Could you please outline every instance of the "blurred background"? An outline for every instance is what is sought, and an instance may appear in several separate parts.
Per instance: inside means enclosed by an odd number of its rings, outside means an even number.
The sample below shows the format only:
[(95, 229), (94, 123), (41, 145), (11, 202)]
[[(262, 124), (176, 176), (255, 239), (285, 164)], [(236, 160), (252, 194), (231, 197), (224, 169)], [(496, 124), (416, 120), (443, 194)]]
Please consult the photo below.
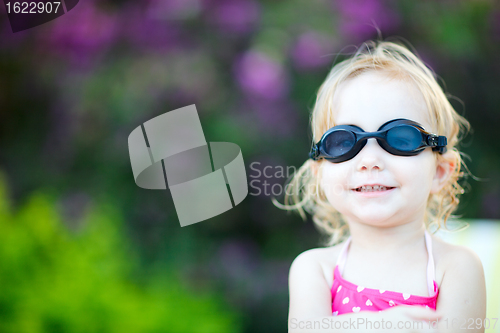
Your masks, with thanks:
[[(282, 185), (305, 160), (310, 147), (309, 114), (318, 88), (331, 67), (367, 39), (377, 38), (377, 26), (384, 38), (397, 36), (408, 40), (422, 58), (440, 77), (456, 109), (470, 121), (473, 129), (459, 148), (471, 158), (465, 160), (476, 179), (469, 177), (458, 214), (469, 221), (476, 232), (460, 240), (483, 245), (482, 259), (488, 261), (488, 286), (494, 286), (493, 274), (500, 274), (499, 246), (492, 250), (500, 236), (500, 141), (497, 134), (500, 121), (500, 6), (495, 0), (449, 1), (315, 0), (311, 1), (257, 0), (83, 0), (71, 11), (52, 22), (13, 34), (4, 7), (0, 4), (0, 332), (88, 333), (93, 332), (287, 332), (288, 270), (293, 259), (303, 251), (320, 245), (321, 237), (310, 222), (275, 208), (270, 197), (282, 195)], [(251, 193), (238, 207), (204, 222), (181, 228), (169, 191), (144, 190), (135, 185), (128, 155), (127, 137), (134, 128), (159, 114), (196, 103), (207, 141), (229, 141), (241, 146)], [(489, 289), (488, 317), (499, 317), (500, 289)]]

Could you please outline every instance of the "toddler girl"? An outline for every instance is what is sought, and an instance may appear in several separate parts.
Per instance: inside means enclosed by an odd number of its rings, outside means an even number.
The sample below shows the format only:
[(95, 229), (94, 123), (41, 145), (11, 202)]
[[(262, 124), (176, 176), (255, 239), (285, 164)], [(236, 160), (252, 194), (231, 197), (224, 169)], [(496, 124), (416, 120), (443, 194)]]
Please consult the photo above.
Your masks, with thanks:
[(316, 225), (330, 236), (329, 247), (313, 249), (300, 254), (292, 264), (289, 277), (290, 306), (289, 311), (289, 332), (353, 332), (395, 330), (399, 332), (441, 331), (456, 332), (465, 327), (468, 332), (484, 332), (476, 323), (485, 318), (486, 302), (483, 268), (477, 256), (467, 248), (447, 244), (427, 231), (442, 227), (458, 204), (458, 196), (464, 192), (459, 184), (461, 157), (456, 148), (461, 130), (468, 128), (468, 122), (454, 110), (437, 82), (433, 73), (421, 60), (406, 48), (396, 43), (369, 41), (354, 56), (334, 66), (319, 90), (311, 118), (313, 146), (308, 159), (293, 177), (287, 189), (284, 209), (296, 209), (305, 219), (305, 211), (311, 214)]

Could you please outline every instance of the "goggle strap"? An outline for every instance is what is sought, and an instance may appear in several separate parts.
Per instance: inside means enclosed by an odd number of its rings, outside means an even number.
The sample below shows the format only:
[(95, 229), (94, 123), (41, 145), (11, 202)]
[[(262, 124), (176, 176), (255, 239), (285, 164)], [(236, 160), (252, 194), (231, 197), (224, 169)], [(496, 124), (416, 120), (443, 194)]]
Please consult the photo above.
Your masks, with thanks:
[(444, 136), (439, 136), (438, 139), (438, 146), (443, 147), (447, 146), (447, 138)]
[(439, 136), (430, 134), (427, 139), (427, 144), (432, 147), (442, 148), (446, 146), (447, 144), (447, 138), (444, 136)]
[(310, 154), (309, 152), (309, 157), (314, 160), (317, 160), (318, 154), (319, 156), (319, 151), (318, 146), (316, 143), (312, 148)]

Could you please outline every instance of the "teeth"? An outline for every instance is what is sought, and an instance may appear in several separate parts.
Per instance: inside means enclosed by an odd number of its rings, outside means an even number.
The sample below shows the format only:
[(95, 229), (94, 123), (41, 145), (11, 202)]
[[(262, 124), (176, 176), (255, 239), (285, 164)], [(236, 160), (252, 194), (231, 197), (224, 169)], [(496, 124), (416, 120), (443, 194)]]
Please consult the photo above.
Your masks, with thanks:
[(358, 188), (358, 191), (362, 192), (375, 191), (383, 191), (387, 190), (387, 187), (379, 185), (375, 185), (373, 186), (360, 186), (362, 187)]

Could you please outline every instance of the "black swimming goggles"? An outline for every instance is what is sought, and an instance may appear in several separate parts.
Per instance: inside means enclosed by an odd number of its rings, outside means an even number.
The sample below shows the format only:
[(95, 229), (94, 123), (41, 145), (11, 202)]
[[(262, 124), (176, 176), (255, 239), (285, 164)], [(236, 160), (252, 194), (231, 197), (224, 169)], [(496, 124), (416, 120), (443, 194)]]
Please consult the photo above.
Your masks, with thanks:
[(324, 134), (319, 142), (314, 145), (309, 155), (310, 159), (317, 160), (323, 157), (327, 160), (336, 163), (344, 162), (351, 159), (357, 155), (365, 145), (369, 138), (375, 138), (380, 146), (385, 150), (391, 154), (401, 156), (413, 156), (418, 154), (423, 151), (426, 147), (432, 147), (432, 150), (442, 154), (446, 152), (447, 138), (426, 132), (422, 126), (418, 123), (407, 119), (395, 119), (385, 123), (375, 132), (366, 132), (358, 126), (350, 125), (339, 125), (330, 129)]

